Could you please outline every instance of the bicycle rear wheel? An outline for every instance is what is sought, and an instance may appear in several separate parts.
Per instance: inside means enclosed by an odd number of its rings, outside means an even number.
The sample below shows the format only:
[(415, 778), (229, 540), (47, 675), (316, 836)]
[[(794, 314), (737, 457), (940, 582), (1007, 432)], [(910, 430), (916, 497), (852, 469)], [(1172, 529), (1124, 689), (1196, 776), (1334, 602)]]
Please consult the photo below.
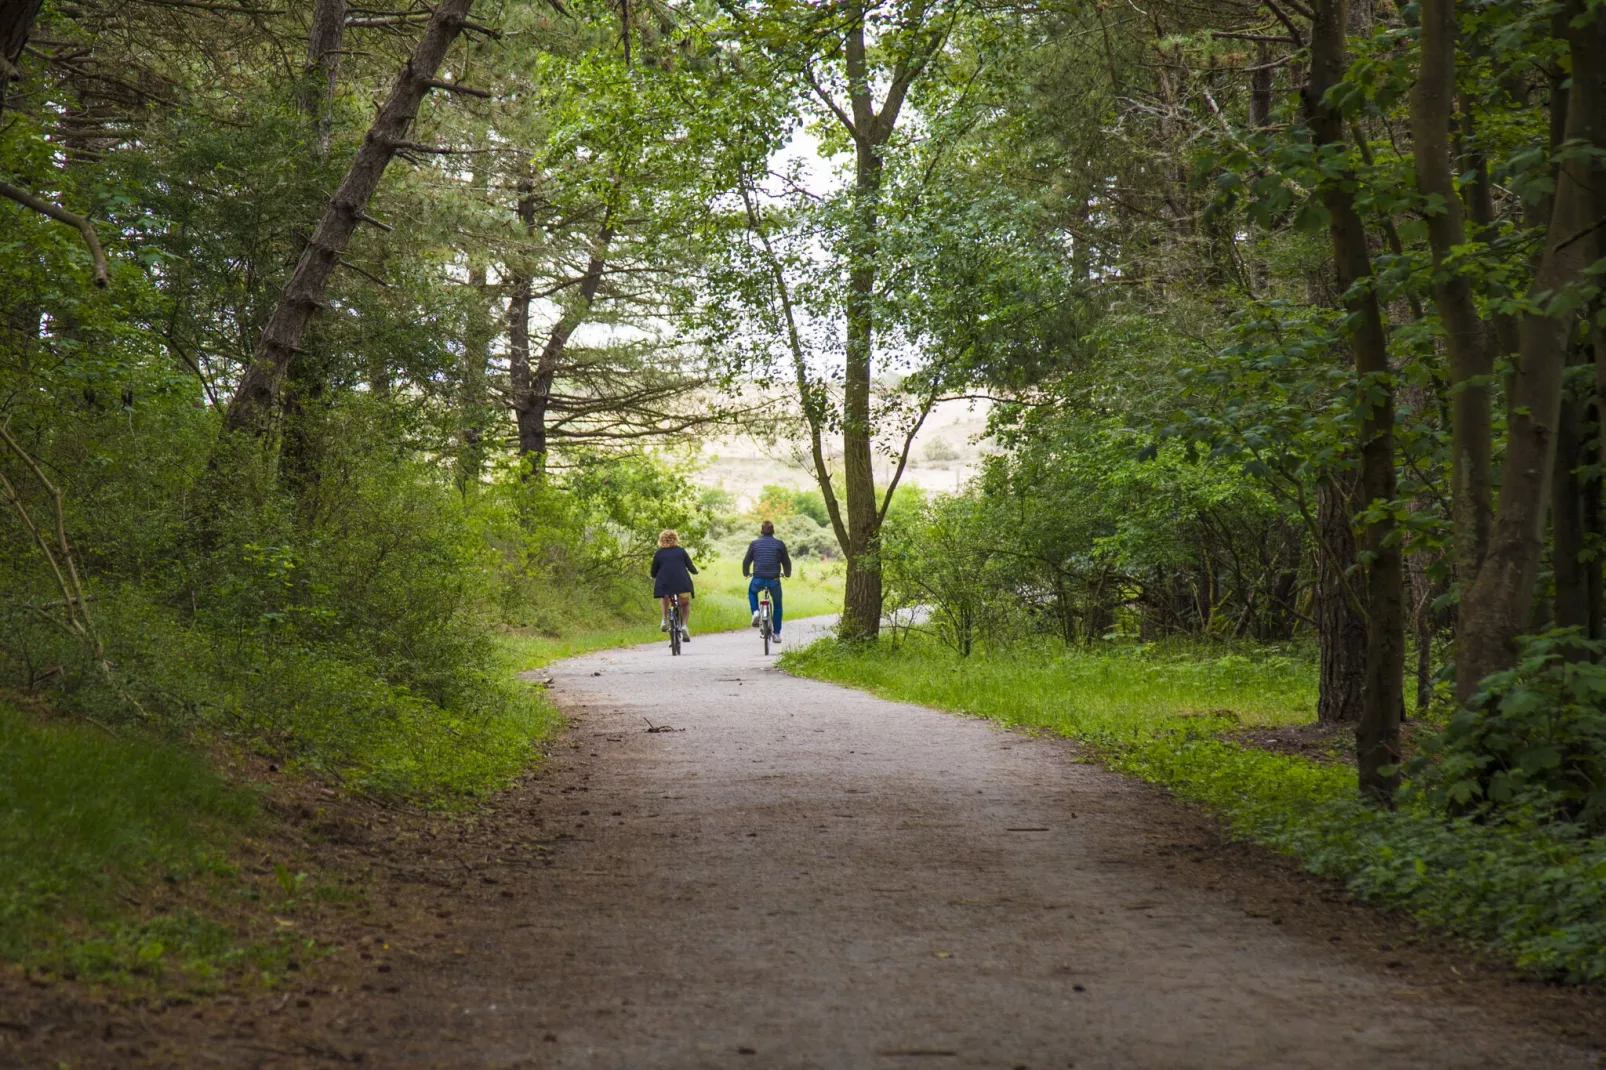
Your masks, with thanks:
[(764, 655), (770, 655), (772, 630), (770, 621), (767, 615), (762, 619), (760, 629), (763, 642)]
[(679, 656), (681, 652), (681, 625), (678, 610), (672, 610), (670, 616), (670, 643), (672, 656)]

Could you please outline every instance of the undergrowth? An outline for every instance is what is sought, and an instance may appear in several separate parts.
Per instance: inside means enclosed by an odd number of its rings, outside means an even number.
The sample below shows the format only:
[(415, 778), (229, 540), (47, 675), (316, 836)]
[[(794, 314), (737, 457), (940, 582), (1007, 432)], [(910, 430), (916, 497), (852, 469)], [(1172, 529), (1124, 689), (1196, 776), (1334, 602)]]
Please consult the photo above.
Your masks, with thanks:
[(237, 947), (232, 929), (185, 911), (144, 920), (129, 906), (140, 886), (154, 879), (172, 883), (230, 876), (225, 852), (258, 818), (258, 799), (252, 791), (230, 784), (203, 758), (177, 747), (79, 724), (47, 723), (0, 701), (0, 956), (27, 966), (92, 977), (156, 974), (174, 963), (187, 974), (212, 974), (251, 950)]
[(846, 646), (827, 639), (782, 657), (787, 670), (1020, 726), (1041, 727), (1082, 739), (1097, 758), (1112, 768), (1161, 785), (1215, 813), (1230, 832), (1294, 856), (1314, 872), (1340, 879), (1359, 898), (1403, 908), (1426, 924), (1503, 954), (1543, 976), (1573, 982), (1606, 981), (1606, 839), (1531, 811), (1511, 810), (1496, 822), (1444, 817), (1419, 796), (1396, 811), (1383, 810), (1359, 800), (1351, 767), (1245, 747), (1217, 737), (1238, 723), (1301, 723), (1313, 718), (1315, 691), (1312, 666), (1287, 655), (1131, 648), (1056, 653), (1015, 649), (979, 651), (963, 659), (917, 636), (900, 645)]

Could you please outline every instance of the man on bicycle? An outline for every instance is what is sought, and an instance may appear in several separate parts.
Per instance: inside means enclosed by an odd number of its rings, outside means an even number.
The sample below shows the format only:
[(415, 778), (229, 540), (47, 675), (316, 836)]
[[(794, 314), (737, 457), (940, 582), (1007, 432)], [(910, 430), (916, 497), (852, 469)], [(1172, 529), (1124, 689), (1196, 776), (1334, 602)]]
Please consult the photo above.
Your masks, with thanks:
[(777, 645), (781, 640), (782, 618), (782, 577), (790, 577), (791, 563), (787, 549), (783, 541), (775, 537), (773, 523), (766, 520), (761, 524), (761, 536), (751, 542), (743, 561), (743, 576), (752, 576), (748, 592), (753, 626), (758, 628), (760, 621), (758, 592), (768, 589), (773, 603), (772, 638)]

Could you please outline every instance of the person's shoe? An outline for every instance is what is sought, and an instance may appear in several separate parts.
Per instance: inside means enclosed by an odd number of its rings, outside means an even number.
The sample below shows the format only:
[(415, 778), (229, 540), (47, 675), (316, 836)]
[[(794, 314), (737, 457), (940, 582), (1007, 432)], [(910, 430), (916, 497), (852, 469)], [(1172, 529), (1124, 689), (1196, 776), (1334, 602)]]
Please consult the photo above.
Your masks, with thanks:
[(661, 632), (667, 633), (669, 629), (669, 623), (667, 617), (661, 620), (660, 629)]
[(777, 645), (781, 643), (781, 636), (778, 632), (771, 635), (771, 642)]
[(682, 642), (689, 642), (691, 637), (687, 628), (683, 628), (681, 631)]
[(761, 616), (760, 612), (755, 611), (752, 616), (751, 625), (752, 627), (756, 628), (760, 626)]

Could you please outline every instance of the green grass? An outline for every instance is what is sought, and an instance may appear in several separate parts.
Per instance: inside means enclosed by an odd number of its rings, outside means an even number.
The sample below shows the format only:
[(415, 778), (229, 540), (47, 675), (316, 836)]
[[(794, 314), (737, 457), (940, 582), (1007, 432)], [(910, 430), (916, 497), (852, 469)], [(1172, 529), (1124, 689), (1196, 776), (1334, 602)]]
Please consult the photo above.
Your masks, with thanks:
[[(268, 979), (313, 950), (292, 936), (252, 942), (229, 915), (293, 914), (319, 891), (286, 869), (270, 881), (244, 879), (228, 862), (228, 852), (250, 833), (260, 813), (257, 792), (231, 782), (202, 755), (128, 728), (112, 734), (81, 720), (46, 719), (0, 702), (0, 958), (59, 975), (128, 981), (170, 974), (203, 985), (244, 967)], [(504, 645), (506, 679), (488, 680), (475, 698), (458, 703), (454, 714), (397, 688), (386, 687), (335, 660), (285, 655), (259, 676), (248, 707), (230, 692), (207, 695), (222, 716), (222, 734), (251, 747), (265, 709), (278, 738), (294, 739), (293, 762), (364, 792), (437, 806), (470, 805), (528, 765), (536, 743), (561, 725), (561, 716), (539, 691), (512, 680), (512, 673), (593, 649), (659, 640), (656, 603), (642, 596), (636, 621), (576, 599), (554, 634), (507, 635)], [(700, 632), (745, 627), (749, 615), (738, 561), (713, 560), (701, 575), (692, 624)], [(788, 608), (796, 617), (835, 611), (841, 600), (841, 570), (804, 561), (787, 586)], [(193, 664), (218, 653), (172, 641), (160, 647), (170, 672), (193, 672)]]
[[(524, 630), (507, 634), (503, 639), (520, 671), (541, 667), (554, 661), (602, 649), (660, 641), (659, 604), (650, 597), (650, 581), (643, 578), (641, 596), (631, 618), (615, 612), (602, 619), (570, 620), (548, 631)], [(749, 626), (750, 616), (746, 592), (749, 581), (741, 576), (740, 560), (723, 556), (700, 566), (690, 623), (694, 634), (734, 630)], [(840, 611), (844, 580), (842, 565), (836, 561), (828, 565), (802, 559), (795, 564), (793, 578), (784, 581), (784, 608), (789, 620)]]
[(1478, 947), (1492, 949), (1541, 976), (1572, 982), (1606, 982), (1606, 839), (1520, 813), (1498, 824), (1447, 818), (1417, 801), (1391, 811), (1365, 803), (1358, 796), (1352, 767), (1248, 748), (1218, 737), (1235, 725), (1296, 723), (1312, 719), (1316, 688), (1312, 664), (1278, 651), (1219, 653), (1181, 647), (1051, 652), (1021, 648), (982, 652), (964, 660), (918, 634), (909, 643), (848, 647), (827, 639), (784, 655), (781, 665), (789, 671), (1021, 726), (1047, 729), (1088, 741), (1090, 754), (1112, 768), (1158, 784), (1212, 811), (1232, 833), (1293, 856), (1312, 871), (1342, 880), (1360, 898), (1400, 907), (1426, 923)]
[(1212, 717), (1254, 726), (1308, 722), (1314, 718), (1317, 680), (1307, 659), (1278, 649), (1222, 651), (1156, 644), (1060, 649), (1020, 646), (961, 657), (918, 632), (901, 644), (881, 643), (868, 647), (847, 647), (828, 639), (783, 655), (782, 667), (800, 674), (861, 687), (886, 696), (978, 715), (1008, 724), (1041, 727), (1074, 736), (1136, 736), (1162, 729), (1179, 717)]
[(223, 852), (249, 830), (258, 810), (256, 794), (228, 783), (203, 757), (177, 747), (76, 724), (50, 723), (0, 702), (0, 957), (35, 967), (94, 976), (155, 972), (175, 960), (190, 965), (216, 961), (233, 940), (224, 929), (182, 912), (143, 921), (133, 916), (127, 900), (153, 879), (179, 881), (227, 872)]

